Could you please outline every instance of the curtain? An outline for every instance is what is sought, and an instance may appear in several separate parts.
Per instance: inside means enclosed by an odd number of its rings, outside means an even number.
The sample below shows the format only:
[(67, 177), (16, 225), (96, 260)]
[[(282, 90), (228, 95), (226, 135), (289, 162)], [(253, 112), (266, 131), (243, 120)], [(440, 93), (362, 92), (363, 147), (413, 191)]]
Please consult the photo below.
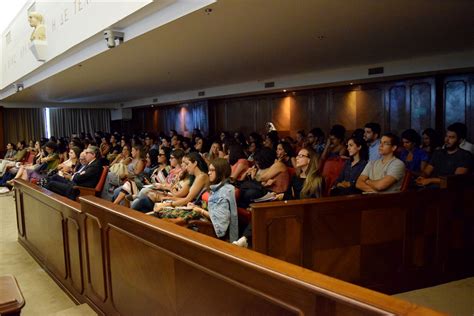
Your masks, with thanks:
[(23, 140), (27, 142), (30, 140), (39, 140), (46, 135), (45, 130), (45, 124), (44, 109), (38, 108), (4, 108), (4, 137), (5, 143), (10, 142), (17, 142)]
[(208, 116), (208, 101), (200, 101), (195, 103), (183, 104), (167, 108), (160, 109), (160, 128), (166, 133), (172, 129), (185, 136), (190, 136), (192, 133), (194, 128), (199, 128), (204, 135), (208, 134), (209, 127)]
[(111, 118), (109, 109), (49, 109), (50, 117), (50, 128), (52, 136), (60, 137), (64, 136), (66, 137), (83, 132), (92, 134), (96, 131), (110, 132), (110, 124)]

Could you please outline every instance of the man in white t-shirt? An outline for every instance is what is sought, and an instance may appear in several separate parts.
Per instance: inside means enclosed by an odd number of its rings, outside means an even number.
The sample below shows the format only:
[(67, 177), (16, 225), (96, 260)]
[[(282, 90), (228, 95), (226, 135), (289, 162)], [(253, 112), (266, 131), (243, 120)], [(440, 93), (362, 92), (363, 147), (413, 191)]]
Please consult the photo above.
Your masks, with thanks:
[(370, 161), (368, 163), (357, 180), (356, 185), (357, 188), (364, 192), (369, 192), (373, 193), (378, 192), (399, 192), (401, 187), (405, 173), (405, 166), (403, 162), (394, 156), (394, 154), (397, 149), (399, 143), (399, 139), (396, 135), (389, 133), (382, 135), (379, 148), (379, 152), (382, 157), (381, 159)]

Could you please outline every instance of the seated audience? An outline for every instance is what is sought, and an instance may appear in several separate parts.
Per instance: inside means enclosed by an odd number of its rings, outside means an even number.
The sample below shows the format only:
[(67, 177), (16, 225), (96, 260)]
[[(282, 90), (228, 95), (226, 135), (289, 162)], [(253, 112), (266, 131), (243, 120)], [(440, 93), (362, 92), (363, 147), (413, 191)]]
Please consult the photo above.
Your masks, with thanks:
[(263, 147), (254, 155), (255, 162), (255, 166), (247, 170), (246, 175), (247, 179), (240, 184), (241, 194), (238, 202), (240, 207), (247, 207), (254, 200), (263, 196), (268, 192), (272, 192), (278, 195), (287, 191), (289, 183), (289, 175), (286, 165), (276, 159), (276, 152), (267, 147)]
[(364, 192), (370, 193), (381, 192), (396, 192), (400, 190), (405, 173), (405, 167), (403, 162), (394, 156), (394, 154), (397, 149), (399, 141), (397, 136), (388, 132), (380, 139), (379, 153), (382, 157), (381, 159), (369, 161), (356, 182), (356, 188)]
[(432, 154), (437, 150), (441, 148), (440, 145), (440, 138), (435, 130), (431, 128), (428, 128), (423, 131), (422, 136), (422, 142), (420, 148), (427, 152), (429, 158), (431, 158)]
[(39, 164), (33, 169), (26, 169), (26, 174), (22, 175), (23, 179), (30, 181), (38, 181), (42, 179), (46, 176), (48, 172), (57, 168), (60, 159), (57, 150), (57, 146), (56, 142), (49, 141), (45, 144), (43, 157), (39, 159)]
[(285, 195), (285, 199), (316, 198), (321, 197), (324, 181), (318, 170), (319, 168), (319, 158), (317, 153), (313, 149), (309, 148), (302, 148), (296, 157), (296, 167), (297, 173), (291, 178), (289, 187)]
[(232, 242), (238, 239), (238, 230), (237, 207), (235, 197), (235, 189), (229, 182), (229, 178), (231, 169), (229, 164), (224, 158), (218, 158), (213, 160), (209, 166), (210, 195), (208, 201), (207, 209), (197, 206), (192, 203), (188, 204), (192, 212), (195, 212), (205, 218), (210, 219), (217, 237), (222, 238), (226, 236), (227, 232), (229, 241)]
[(470, 153), (460, 148), (461, 137), (458, 135), (463, 135), (463, 130), (456, 124), (451, 124), (447, 129), (445, 139), (445, 144), (444, 148), (434, 152), (430, 162), (423, 171), (422, 175), (416, 181), (417, 184), (421, 186), (439, 186), (441, 181), (440, 177), (443, 176), (466, 174), (472, 169), (473, 158)]
[(357, 180), (367, 164), (368, 160), (368, 148), (364, 139), (360, 136), (358, 137), (350, 137), (347, 144), (347, 149), (349, 154), (350, 160), (346, 161), (344, 167), (329, 194), (333, 196), (342, 195), (357, 194), (362, 192), (356, 188), (356, 184)]
[(7, 144), (7, 152), (5, 155), (4, 159), (0, 161), (0, 176), (3, 176), (6, 171), (11, 168), (15, 166), (16, 162), (19, 162), (25, 158), (27, 152), (26, 143), (25, 141), (21, 141), (17, 144), (16, 149), (15, 151), (15, 146), (11, 143)]
[(65, 174), (72, 174), (75, 170), (76, 167), (79, 162), (79, 158), (81, 151), (79, 147), (72, 147), (69, 151), (68, 160), (67, 160), (62, 163), (57, 166), (58, 174), (59, 175), (64, 177)]
[(364, 128), (364, 138), (367, 143), (369, 150), (369, 161), (372, 161), (381, 159), (382, 157), (379, 150), (381, 141), (380, 138), (381, 132), (381, 128), (379, 124), (375, 123), (371, 122), (373, 123), (367, 123)]
[(249, 169), (249, 163), (243, 150), (242, 146), (238, 144), (233, 144), (229, 146), (229, 155), (228, 160), (231, 166), (231, 172), (230, 179), (233, 183), (235, 181), (240, 181), (244, 179), (246, 171)]
[(97, 158), (99, 154), (99, 149), (95, 146), (90, 146), (84, 151), (85, 155), (85, 165), (80, 168), (72, 175), (67, 174), (63, 177), (58, 177), (46, 183), (44, 188), (74, 200), (76, 199), (79, 193), (78, 189), (74, 189), (75, 186), (94, 187), (96, 186), (102, 173), (102, 167)]
[(145, 154), (141, 145), (137, 144), (132, 147), (131, 154), (132, 160), (127, 166), (127, 174), (121, 177), (122, 185), (116, 188), (113, 193), (112, 200), (114, 204), (118, 204), (122, 202), (126, 195), (132, 194), (138, 194), (138, 189), (135, 180), (143, 171), (145, 167)]
[(209, 185), (208, 166), (202, 157), (197, 152), (192, 152), (183, 157), (183, 163), (186, 167), (187, 172), (195, 178), (189, 190), (189, 193), (184, 197), (167, 196), (163, 198), (163, 202), (154, 204), (154, 211), (156, 216), (160, 218), (174, 219), (179, 218), (186, 222), (192, 219), (192, 215), (182, 219), (179, 213), (175, 211), (175, 208), (181, 206), (187, 206), (188, 202), (192, 202), (197, 205), (198, 205), (202, 194), (208, 189)]
[(420, 148), (420, 143), (421, 139), (419, 135), (416, 131), (412, 129), (408, 129), (403, 132), (401, 136), (402, 141), (403, 149), (400, 154), (400, 159), (405, 163), (406, 169), (415, 175), (420, 175), (426, 166), (428, 162), (429, 158), (427, 152)]
[[(129, 145), (124, 144), (121, 154), (117, 155), (115, 159), (110, 163), (110, 166), (101, 195), (102, 198), (111, 201), (113, 196), (114, 191), (117, 187), (121, 185), (121, 181), (126, 178), (129, 172), (128, 166), (132, 161), (133, 159), (130, 152)], [(131, 172), (132, 172), (135, 166), (131, 166)]]
[(345, 129), (342, 125), (336, 124), (330, 130), (328, 139), (323, 152), (322, 151), (321, 159), (324, 160), (335, 157), (340, 157), (346, 155), (346, 148), (344, 143), (345, 133)]
[(306, 146), (308, 146), (312, 148), (317, 154), (321, 154), (324, 150), (325, 145), (324, 141), (325, 135), (321, 128), (312, 128), (308, 133), (306, 139), (307, 142)]
[(281, 162), (290, 168), (295, 168), (296, 166), (296, 159), (294, 156), (294, 152), (292, 147), (290, 143), (285, 141), (280, 141), (277, 146), (276, 151), (277, 160)]
[(474, 155), (474, 145), (466, 140), (467, 134), (467, 126), (464, 124), (459, 122), (455, 122), (457, 123), (451, 124), (456, 126), (456, 128), (460, 134), (459, 135), (460, 141), (459, 148), (460, 148), (469, 152)]

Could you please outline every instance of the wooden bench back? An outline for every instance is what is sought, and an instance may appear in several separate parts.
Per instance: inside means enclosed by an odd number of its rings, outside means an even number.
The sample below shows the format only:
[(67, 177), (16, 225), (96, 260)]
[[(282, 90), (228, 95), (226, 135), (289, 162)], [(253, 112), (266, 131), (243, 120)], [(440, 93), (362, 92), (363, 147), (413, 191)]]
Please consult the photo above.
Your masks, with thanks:
[[(16, 181), (17, 213), (19, 217), (19, 240), (55, 280), (79, 302), (86, 302), (101, 314), (112, 315), (234, 315), (251, 314), (274, 315), (298, 314), (303, 315), (376, 315), (389, 314), (412, 315), (440, 315), (434, 311), (316, 273), (224, 242), (111, 203), (92, 196), (81, 198), (80, 205), (23, 181)], [(49, 223), (45, 230), (45, 220)]]

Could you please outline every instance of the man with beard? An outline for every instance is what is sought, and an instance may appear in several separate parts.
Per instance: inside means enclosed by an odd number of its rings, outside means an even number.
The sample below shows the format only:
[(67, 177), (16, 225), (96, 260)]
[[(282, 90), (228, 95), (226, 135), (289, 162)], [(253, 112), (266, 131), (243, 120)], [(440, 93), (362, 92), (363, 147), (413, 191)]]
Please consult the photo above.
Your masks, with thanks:
[(382, 159), (382, 156), (379, 151), (380, 146), (381, 142), (380, 138), (381, 132), (381, 126), (377, 123), (376, 123), (370, 122), (372, 123), (367, 123), (364, 127), (364, 139), (367, 143), (367, 145), (369, 149), (369, 161), (376, 161), (374, 160)]
[(464, 150), (459, 147), (461, 140), (462, 131), (457, 124), (452, 124), (447, 129), (445, 137), (445, 144), (444, 148), (435, 152), (430, 162), (424, 170), (422, 175), (416, 181), (417, 184), (421, 186), (439, 186), (441, 176), (467, 174), (472, 167), (472, 156), (469, 152)]

